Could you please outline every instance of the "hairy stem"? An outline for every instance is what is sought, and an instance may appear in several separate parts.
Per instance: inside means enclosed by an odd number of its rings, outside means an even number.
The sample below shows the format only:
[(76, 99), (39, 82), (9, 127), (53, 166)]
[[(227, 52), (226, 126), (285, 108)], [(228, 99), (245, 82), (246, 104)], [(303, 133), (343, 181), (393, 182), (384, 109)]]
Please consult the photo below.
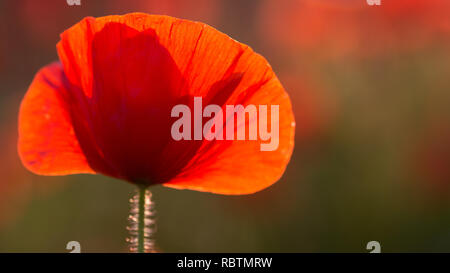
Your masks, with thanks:
[(141, 186), (137, 190), (133, 197), (130, 200), (130, 207), (129, 224), (128, 229), (130, 233), (130, 236), (127, 240), (130, 245), (130, 251), (139, 253), (154, 252), (154, 244), (152, 237), (154, 230), (154, 221), (151, 217), (153, 216), (153, 205), (151, 199), (151, 193), (147, 187)]
[(146, 208), (145, 204), (146, 194), (147, 189), (143, 187), (140, 187), (138, 191), (139, 191), (138, 216), (138, 242), (137, 249), (138, 253), (144, 253), (145, 247), (144, 249), (145, 235), (145, 212)]

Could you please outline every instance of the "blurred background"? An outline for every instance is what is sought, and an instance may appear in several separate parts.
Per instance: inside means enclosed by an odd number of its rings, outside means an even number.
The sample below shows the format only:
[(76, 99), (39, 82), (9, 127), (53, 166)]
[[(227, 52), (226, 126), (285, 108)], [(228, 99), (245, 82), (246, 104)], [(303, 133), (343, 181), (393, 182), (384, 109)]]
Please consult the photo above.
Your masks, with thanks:
[(0, 252), (68, 252), (65, 248), (68, 241), (80, 241), (82, 252), (126, 252), (128, 201), (134, 189), (130, 184), (102, 176), (80, 175), (60, 177), (41, 177), (31, 174), (21, 165), (17, 153), (17, 119), (20, 102), (38, 69), (57, 59), (55, 47), (60, 33), (86, 16), (100, 16), (138, 11), (172, 16), (204, 22), (248, 45), (267, 58), (291, 97), (297, 122), (295, 151), (285, 174), (279, 182), (256, 194), (245, 196), (223, 196), (190, 191), (182, 191), (156, 186), (152, 190), (157, 212), (156, 246), (160, 252), (366, 252), (367, 241), (380, 241), (382, 252), (450, 252), (450, 0), (381, 0), (381, 6), (369, 6), (365, 0), (103, 0), (81, 0), (81, 6), (69, 6), (66, 0), (0, 0), (0, 185)]

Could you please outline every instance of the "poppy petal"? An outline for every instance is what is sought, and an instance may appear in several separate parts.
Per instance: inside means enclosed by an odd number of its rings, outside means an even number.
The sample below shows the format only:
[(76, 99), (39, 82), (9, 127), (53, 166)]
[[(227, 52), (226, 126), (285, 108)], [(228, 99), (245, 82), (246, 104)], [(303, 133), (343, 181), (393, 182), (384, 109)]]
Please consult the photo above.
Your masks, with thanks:
[[(236, 101), (236, 104), (249, 105), (279, 105), (279, 147), (273, 151), (261, 151), (262, 141), (215, 141), (200, 148), (196, 156), (191, 160), (180, 174), (169, 182), (163, 185), (179, 189), (186, 189), (231, 195), (250, 194), (261, 190), (277, 182), (283, 174), (292, 154), (294, 143), (295, 124), (289, 97), (275, 76), (266, 83), (258, 87), (258, 91), (248, 101)], [(245, 128), (250, 128), (248, 120)]]
[(67, 90), (66, 80), (60, 63), (53, 63), (39, 70), (21, 103), (19, 117), (19, 132), (18, 149), (20, 157), (25, 167), (36, 174), (47, 175), (63, 175), (77, 173), (95, 173), (88, 164), (75, 135), (70, 116), (66, 109), (65, 103), (62, 97)]
[[(162, 43), (167, 40), (167, 47), (188, 83), (191, 96), (203, 96), (204, 104), (235, 105), (278, 105), (280, 110), (279, 117), (279, 147), (274, 151), (261, 151), (261, 141), (223, 141), (205, 142), (176, 178), (163, 185), (176, 188), (182, 188), (224, 194), (249, 194), (265, 188), (276, 182), (282, 175), (291, 156), (293, 150), (295, 125), (290, 99), (266, 60), (247, 46), (236, 41), (224, 34), (206, 25), (199, 27), (197, 23), (181, 21), (174, 21), (168, 28), (168, 32), (158, 31)], [(183, 43), (170, 42), (175, 41), (186, 41)], [(171, 155), (167, 151), (163, 156)], [(226, 84), (217, 84), (222, 82)]]

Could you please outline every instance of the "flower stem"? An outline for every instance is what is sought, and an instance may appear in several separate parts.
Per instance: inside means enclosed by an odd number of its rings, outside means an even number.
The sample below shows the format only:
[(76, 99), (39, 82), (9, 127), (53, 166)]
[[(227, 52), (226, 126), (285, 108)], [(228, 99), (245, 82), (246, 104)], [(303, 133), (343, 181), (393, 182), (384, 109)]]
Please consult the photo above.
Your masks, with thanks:
[(126, 228), (130, 231), (130, 236), (127, 240), (130, 245), (130, 251), (139, 253), (152, 252), (153, 250), (153, 241), (151, 237), (153, 233), (154, 229), (154, 221), (150, 218), (153, 216), (152, 207), (153, 205), (151, 201), (151, 193), (147, 186), (140, 186), (134, 195), (130, 200), (130, 205), (129, 226)]
[(146, 208), (145, 203), (147, 187), (140, 186), (138, 192), (139, 190), (138, 219), (138, 241), (137, 252), (140, 253), (144, 253), (145, 249), (144, 245), (145, 243), (145, 212)]

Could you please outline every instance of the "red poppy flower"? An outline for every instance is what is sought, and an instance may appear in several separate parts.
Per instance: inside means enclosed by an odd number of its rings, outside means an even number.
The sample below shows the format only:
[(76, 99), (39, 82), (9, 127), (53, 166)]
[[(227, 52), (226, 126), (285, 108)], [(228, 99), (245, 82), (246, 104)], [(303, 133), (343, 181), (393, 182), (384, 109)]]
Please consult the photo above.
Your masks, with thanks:
[[(23, 163), (30, 171), (43, 175), (63, 175), (79, 173), (99, 173), (142, 185), (163, 184), (170, 187), (226, 194), (246, 194), (255, 192), (269, 186), (278, 180), (284, 171), (293, 150), (294, 120), (289, 98), (266, 60), (246, 46), (205, 24), (163, 16), (158, 16), (134, 13), (121, 16), (110, 16), (99, 18), (86, 18), (63, 33), (57, 47), (60, 60), (41, 69), (36, 76), (22, 102), (19, 117), (19, 153)], [(261, 140), (250, 141), (214, 140), (174, 140), (171, 136), (171, 127), (174, 121), (170, 111), (177, 104), (192, 105), (193, 97), (202, 97), (203, 104), (230, 105), (279, 105), (279, 147), (273, 151), (260, 151)]]

